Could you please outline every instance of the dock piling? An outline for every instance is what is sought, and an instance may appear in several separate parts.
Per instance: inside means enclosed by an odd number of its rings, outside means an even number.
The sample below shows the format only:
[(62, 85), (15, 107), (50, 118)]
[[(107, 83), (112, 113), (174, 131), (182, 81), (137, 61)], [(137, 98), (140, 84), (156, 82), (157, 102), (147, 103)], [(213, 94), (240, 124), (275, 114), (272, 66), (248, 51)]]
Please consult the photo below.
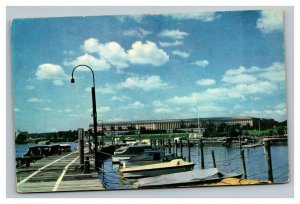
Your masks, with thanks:
[(168, 146), (169, 154), (171, 154), (171, 141), (172, 140), (168, 139)]
[(244, 174), (244, 178), (247, 179), (246, 163), (245, 162), (244, 150), (241, 150), (241, 157), (243, 165)]
[(177, 140), (173, 141), (175, 142), (175, 155), (177, 158), (178, 153), (177, 155)]
[(183, 154), (182, 143), (182, 139), (180, 137), (180, 153), (181, 153), (180, 155), (183, 159)]
[(205, 169), (204, 154), (203, 147), (203, 143), (202, 139), (199, 139), (200, 154), (201, 156), (201, 169)]
[(268, 170), (268, 178), (273, 184), (273, 177), (272, 164), (271, 153), (270, 144), (268, 140), (265, 140), (264, 143), (264, 148), (266, 153), (266, 157), (268, 168), (267, 166)]
[(190, 163), (191, 159), (190, 148), (190, 141), (188, 138), (187, 142), (188, 148), (188, 160)]
[(213, 161), (213, 165), (215, 169), (216, 168), (216, 164), (215, 157), (214, 150), (211, 151)]

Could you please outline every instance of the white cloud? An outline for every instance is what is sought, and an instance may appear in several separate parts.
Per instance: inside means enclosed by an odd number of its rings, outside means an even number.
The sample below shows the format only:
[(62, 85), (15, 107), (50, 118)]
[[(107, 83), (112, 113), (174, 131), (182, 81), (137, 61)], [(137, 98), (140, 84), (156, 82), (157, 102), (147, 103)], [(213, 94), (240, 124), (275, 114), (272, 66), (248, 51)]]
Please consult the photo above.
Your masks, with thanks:
[(152, 104), (154, 108), (154, 112), (159, 114), (172, 113), (173, 113), (173, 111), (169, 106), (168, 104), (164, 103), (163, 102), (159, 100), (154, 100)]
[(164, 64), (169, 61), (169, 57), (167, 54), (164, 50), (158, 48), (155, 43), (148, 41), (144, 44), (140, 41), (138, 41), (133, 44), (132, 45), (132, 49), (128, 50), (129, 61), (133, 64), (150, 64), (154, 66), (160, 66)]
[(121, 108), (126, 109), (141, 109), (145, 107), (145, 103), (144, 105), (143, 103), (139, 101), (134, 101), (136, 102), (127, 105), (127, 106)]
[(40, 103), (45, 101), (43, 99), (35, 98), (31, 98), (27, 100), (27, 102), (36, 103)]
[(184, 43), (181, 41), (176, 40), (173, 42), (159, 42), (159, 43), (161, 47), (165, 47), (176, 46), (181, 45)]
[(283, 14), (281, 10), (264, 10), (260, 12), (261, 17), (257, 20), (257, 22), (256, 27), (264, 33), (269, 33), (273, 31), (280, 30), (282, 30), (283, 26)]
[(222, 79), (222, 81), (223, 81), (230, 84), (252, 84), (260, 80), (267, 80), (271, 82), (282, 81), (286, 80), (285, 79), (285, 71), (284, 64), (279, 62), (274, 62), (271, 66), (264, 68), (260, 68), (255, 66), (248, 68), (241, 66), (237, 69), (230, 69), (226, 71)]
[[(109, 84), (105, 84), (104, 86), (96, 88), (95, 91), (100, 93), (107, 94), (114, 94), (116, 93), (116, 89), (115, 91), (116, 87), (114, 86)], [(90, 87), (86, 87), (88, 88), (85, 88), (86, 93), (87, 92), (91, 92), (91, 88)]]
[(178, 40), (181, 39), (182, 39), (186, 36), (190, 34), (187, 33), (179, 30), (163, 30), (162, 32), (158, 34), (158, 36), (164, 38), (162, 37), (167, 37)]
[(105, 113), (110, 111), (111, 110), (110, 107), (106, 106), (103, 106), (99, 108), (98, 107), (97, 112), (101, 113)]
[(18, 108), (14, 108), (14, 112), (19, 112), (22, 111)]
[(192, 19), (196, 20), (200, 20), (205, 22), (209, 22), (213, 21), (221, 16), (216, 14), (215, 12), (201, 12), (199, 13), (182, 13), (172, 14), (168, 14), (166, 15), (176, 20), (192, 20)]
[(36, 87), (32, 85), (28, 85), (24, 88), (27, 90), (34, 90), (35, 88)]
[(66, 109), (62, 109), (56, 110), (61, 113), (62, 112), (71, 112), (71, 109), (67, 108)]
[(175, 50), (171, 52), (173, 53), (171, 54), (179, 56), (183, 58), (188, 58), (189, 56), (190, 55), (186, 52), (178, 50)]
[(114, 101), (124, 101), (130, 98), (126, 96), (114, 96), (109, 100)]
[(257, 76), (267, 79), (271, 81), (284, 81), (285, 79), (285, 68), (284, 64), (279, 62), (276, 62), (271, 65), (272, 66), (265, 68), (263, 71), (261, 68), (262, 73)]
[(144, 15), (124, 15), (122, 16), (117, 16), (117, 19), (121, 22), (123, 22), (127, 19), (131, 19), (138, 23), (141, 23), (143, 19)]
[(39, 110), (46, 111), (53, 111), (53, 109), (49, 107), (44, 107), (46, 108), (42, 108)]
[[(111, 110), (110, 107), (106, 106), (102, 106), (98, 108), (97, 109), (97, 113), (105, 113), (110, 111)], [(92, 113), (92, 109), (89, 109), (86, 111)]]
[(123, 34), (125, 36), (135, 37), (139, 38), (143, 38), (151, 34), (153, 32), (145, 30), (141, 28), (136, 28), (138, 29), (132, 29), (124, 31)]
[(140, 41), (137, 41), (133, 43), (130, 49), (126, 51), (121, 45), (116, 42), (110, 42), (103, 44), (99, 43), (97, 39), (92, 38), (85, 41), (83, 46), (82, 46), (85, 51), (91, 53), (97, 53), (101, 60), (94, 58), (88, 57), (95, 63), (101, 63), (101, 65), (106, 65), (105, 68), (110, 69), (105, 62), (109, 63), (117, 68), (124, 68), (129, 67), (129, 63), (134, 64), (150, 64), (154, 66), (160, 66), (164, 64), (169, 61), (169, 57), (164, 50), (158, 48), (155, 43), (148, 41), (147, 40), (145, 44)]
[(197, 60), (197, 61), (190, 63), (196, 65), (200, 67), (205, 67), (210, 64), (209, 63), (207, 60)]
[(208, 86), (216, 84), (216, 81), (213, 79), (203, 79), (196, 81), (196, 84), (202, 86)]
[[(66, 62), (63, 64), (67, 65), (71, 65), (75, 67), (75, 66), (80, 65), (87, 65), (93, 68), (94, 71), (101, 71), (110, 69), (111, 66), (110, 65), (107, 61), (103, 59), (99, 59), (93, 56), (88, 54), (84, 54), (84, 55), (78, 57), (74, 60), (70, 62)], [(90, 70), (85, 67), (78, 67), (77, 70), (80, 71), (88, 71)]]
[(124, 82), (122, 82), (117, 86), (120, 88), (124, 88), (133, 89), (138, 88), (143, 90), (148, 91), (156, 89), (161, 89), (168, 88), (169, 86), (168, 84), (161, 81), (160, 76), (157, 76), (153, 75), (155, 76), (141, 77), (131, 77), (127, 78)]
[(50, 64), (41, 64), (43, 65), (39, 65), (35, 74), (38, 80), (50, 80), (52, 81), (54, 85), (63, 85), (65, 80), (67, 79), (67, 77), (62, 67), (58, 65)]

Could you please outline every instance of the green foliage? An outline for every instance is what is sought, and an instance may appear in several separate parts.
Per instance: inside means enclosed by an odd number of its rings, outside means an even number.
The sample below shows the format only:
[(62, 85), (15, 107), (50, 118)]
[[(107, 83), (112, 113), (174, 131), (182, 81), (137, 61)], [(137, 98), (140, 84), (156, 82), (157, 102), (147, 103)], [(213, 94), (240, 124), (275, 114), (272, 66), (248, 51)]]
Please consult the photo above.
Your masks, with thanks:
[(27, 139), (27, 136), (26, 135), (21, 133), (22, 134), (17, 135), (16, 139), (15, 140), (16, 144), (25, 144)]

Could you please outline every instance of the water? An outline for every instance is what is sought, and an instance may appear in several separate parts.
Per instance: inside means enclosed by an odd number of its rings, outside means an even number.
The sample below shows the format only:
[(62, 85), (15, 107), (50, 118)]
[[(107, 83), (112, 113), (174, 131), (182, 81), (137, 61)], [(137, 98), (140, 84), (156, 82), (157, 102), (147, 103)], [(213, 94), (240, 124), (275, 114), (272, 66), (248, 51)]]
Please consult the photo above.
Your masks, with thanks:
[[(205, 168), (213, 168), (213, 163), (211, 151), (214, 150), (217, 168), (218, 168), (226, 172), (244, 173), (242, 165), (242, 161), (240, 157), (240, 148), (229, 148), (222, 146), (214, 146), (216, 145), (209, 146), (207, 145), (203, 147), (204, 152)], [(247, 179), (262, 180), (268, 180), (267, 165), (263, 146), (259, 146), (257, 147), (247, 148), (243, 148), (245, 151), (245, 158), (247, 174)], [(272, 159), (273, 173), (274, 183), (284, 183), (288, 181), (288, 149), (286, 145), (280, 146), (271, 146)], [(110, 158), (104, 161), (104, 166), (101, 166), (105, 168), (104, 176), (101, 172), (100, 178), (105, 184), (107, 189), (130, 189), (135, 180), (124, 180), (120, 179), (119, 172), (119, 165), (113, 165)], [(200, 154), (200, 149), (196, 146), (191, 148), (191, 161), (195, 162), (194, 170), (201, 169)], [(188, 159), (188, 150), (185, 146), (183, 149), (183, 156)], [(180, 150), (178, 147), (177, 151), (180, 156)]]
[[(15, 147), (15, 156), (16, 158), (21, 157), (26, 153), (27, 153), (29, 147), (33, 146), (37, 146), (37, 144), (16, 144)], [(77, 148), (78, 144), (79, 143), (71, 142), (66, 142), (64, 143), (64, 142), (60, 144), (70, 144), (72, 149), (72, 150)], [(61, 143), (56, 143), (59, 144)]]

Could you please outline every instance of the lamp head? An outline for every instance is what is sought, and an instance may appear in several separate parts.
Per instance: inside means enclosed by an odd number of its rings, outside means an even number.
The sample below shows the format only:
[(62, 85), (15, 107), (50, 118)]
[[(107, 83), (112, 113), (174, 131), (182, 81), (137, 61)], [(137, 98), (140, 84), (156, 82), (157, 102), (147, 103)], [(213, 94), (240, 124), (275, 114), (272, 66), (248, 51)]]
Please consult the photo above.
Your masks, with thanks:
[(71, 83), (75, 83), (75, 79), (73, 78), (71, 78)]

